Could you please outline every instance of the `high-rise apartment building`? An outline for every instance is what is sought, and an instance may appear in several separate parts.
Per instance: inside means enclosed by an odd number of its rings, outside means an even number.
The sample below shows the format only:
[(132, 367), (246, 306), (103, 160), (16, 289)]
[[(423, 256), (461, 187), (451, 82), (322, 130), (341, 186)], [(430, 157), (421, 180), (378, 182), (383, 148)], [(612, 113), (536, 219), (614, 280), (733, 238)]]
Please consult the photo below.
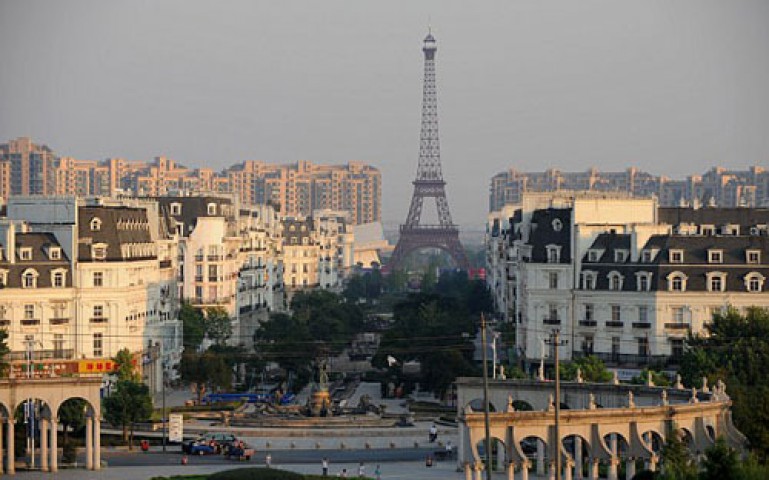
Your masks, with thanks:
[(270, 204), (279, 209), (282, 216), (307, 217), (317, 210), (331, 209), (348, 212), (352, 225), (381, 221), (381, 173), (375, 168), (360, 162), (350, 162), (344, 165), (321, 165), (306, 161), (283, 165), (279, 165), (256, 161), (247, 161), (219, 172), (206, 168), (190, 169), (165, 156), (156, 157), (150, 162), (136, 162), (118, 158), (110, 158), (104, 161), (82, 160), (64, 156), (59, 158), (48, 146), (33, 144), (29, 138), (18, 138), (0, 146), (0, 197), (6, 200), (12, 195), (66, 195), (107, 197), (123, 193), (131, 195), (152, 197), (174, 195), (235, 194), (241, 205), (261, 205)]
[(760, 167), (754, 166), (746, 170), (739, 171), (716, 167), (701, 175), (690, 175), (684, 180), (673, 180), (664, 176), (658, 176), (632, 168), (619, 172), (603, 172), (593, 169), (582, 172), (565, 172), (555, 169), (549, 169), (543, 172), (522, 172), (511, 169), (493, 176), (490, 183), (489, 207), (491, 212), (500, 210), (506, 205), (520, 203), (524, 193), (531, 192), (583, 191), (602, 192), (623, 192), (635, 197), (657, 197), (661, 206), (706, 205), (725, 207), (756, 207), (769, 205), (769, 172)]

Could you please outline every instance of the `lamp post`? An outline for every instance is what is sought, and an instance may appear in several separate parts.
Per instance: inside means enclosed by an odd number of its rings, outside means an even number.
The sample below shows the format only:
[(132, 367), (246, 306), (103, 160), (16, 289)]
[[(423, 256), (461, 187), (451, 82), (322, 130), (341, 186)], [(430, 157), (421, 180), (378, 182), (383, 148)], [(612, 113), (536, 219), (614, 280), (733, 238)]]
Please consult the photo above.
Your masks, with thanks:
[(561, 463), (561, 450), (560, 427), (560, 382), (559, 359), (559, 347), (568, 343), (560, 340), (560, 329), (554, 329), (547, 343), (554, 347), (555, 377), (555, 399), (554, 403), (555, 409), (555, 419), (554, 423), (555, 435), (555, 446), (554, 450), (555, 454), (555, 476), (556, 480), (561, 480), (562, 476)]

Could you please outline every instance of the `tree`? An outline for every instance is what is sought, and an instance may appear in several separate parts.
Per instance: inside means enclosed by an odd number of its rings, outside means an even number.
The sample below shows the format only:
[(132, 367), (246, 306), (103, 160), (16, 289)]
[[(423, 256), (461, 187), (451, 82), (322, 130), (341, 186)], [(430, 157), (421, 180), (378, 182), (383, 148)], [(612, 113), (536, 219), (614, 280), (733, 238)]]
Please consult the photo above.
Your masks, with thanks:
[(58, 412), (59, 421), (61, 424), (64, 435), (63, 444), (66, 445), (69, 439), (68, 435), (70, 429), (75, 430), (82, 428), (85, 424), (85, 414), (86, 404), (85, 400), (78, 398), (70, 398), (61, 405)]
[(114, 426), (122, 428), (123, 441), (128, 444), (129, 449), (133, 449), (133, 435), (135, 423), (148, 420), (152, 413), (153, 408), (148, 386), (129, 380), (119, 380), (113, 393), (103, 400), (105, 419)]
[(700, 388), (705, 377), (712, 386), (719, 380), (725, 381), (728, 393), (733, 402), (732, 412), (736, 426), (746, 435), (752, 448), (761, 459), (766, 459), (769, 454), (769, 363), (769, 310), (751, 307), (743, 316), (739, 311), (730, 308), (726, 312), (715, 314), (711, 322), (705, 325), (705, 334), (687, 338), (685, 351), (681, 361), (680, 372), (685, 383)]
[(179, 372), (182, 379), (188, 383), (194, 384), (197, 397), (198, 404), (201, 403), (203, 394), (207, 389), (214, 390), (230, 390), (232, 385), (232, 365), (228, 363), (224, 354), (220, 354), (212, 347), (202, 353), (194, 352), (183, 352), (179, 367)]
[(698, 474), (696, 465), (686, 445), (681, 438), (678, 431), (671, 429), (667, 436), (667, 441), (661, 452), (663, 473), (660, 477), (661, 480), (697, 480)]
[(0, 377), (4, 378), (8, 376), (8, 373), (10, 368), (10, 364), (7, 359), (8, 354), (10, 353), (10, 349), (7, 344), (8, 334), (7, 329), (0, 329)]
[(604, 362), (597, 357), (592, 355), (579, 358), (572, 362), (561, 365), (560, 370), (560, 376), (562, 380), (575, 380), (577, 377), (577, 369), (580, 369), (583, 380), (587, 382), (602, 383), (608, 382), (612, 380), (613, 374), (606, 369)]
[(705, 458), (703, 462), (703, 471), (700, 476), (700, 480), (713, 480), (736, 479), (740, 478), (739, 471), (739, 464), (737, 452), (733, 449), (729, 447), (723, 437), (719, 437), (713, 446), (709, 447), (705, 452)]
[(179, 314), (183, 329), (183, 344), (186, 349), (198, 350), (206, 333), (205, 323), (205, 319), (201, 311), (185, 301), (181, 306)]
[(232, 335), (232, 320), (223, 307), (211, 307), (206, 310), (205, 327), (205, 333), (212, 342), (217, 345), (225, 345), (227, 341)]
[(123, 380), (127, 381), (140, 382), (140, 377), (134, 366), (133, 356), (127, 348), (122, 348), (113, 359), (116, 365), (114, 373), (119, 381)]
[(648, 380), (648, 375), (651, 374), (653, 382), (655, 386), (670, 386), (671, 383), (669, 377), (665, 373), (661, 372), (648, 368), (644, 368), (638, 376), (632, 378), (631, 381), (632, 384), (641, 385), (645, 385)]

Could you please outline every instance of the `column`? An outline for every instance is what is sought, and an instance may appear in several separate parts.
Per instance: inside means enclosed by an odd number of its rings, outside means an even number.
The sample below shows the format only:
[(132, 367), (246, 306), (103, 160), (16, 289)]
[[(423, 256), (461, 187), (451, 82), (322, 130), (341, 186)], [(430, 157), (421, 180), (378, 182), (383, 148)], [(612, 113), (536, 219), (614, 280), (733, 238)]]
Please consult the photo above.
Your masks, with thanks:
[(93, 437), (94, 445), (94, 470), (100, 470), (101, 466), (101, 455), (100, 432), (100, 418), (95, 414), (94, 421), (94, 439)]
[(472, 477), (472, 470), (471, 466), (469, 462), (464, 463), (465, 480), (473, 480)]
[(40, 418), (40, 459), (41, 471), (46, 472), (48, 471), (48, 418)]
[(3, 463), (3, 432), (4, 424), (6, 420), (4, 419), (0, 419), (0, 474), (4, 474)]
[(538, 476), (542, 476), (545, 474), (544, 455), (544, 443), (541, 439), (537, 439), (537, 463), (536, 472)]
[(58, 472), (58, 446), (57, 441), (58, 429), (58, 425), (56, 419), (52, 417), (50, 424), (51, 429), (50, 454), (50, 472)]
[(572, 474), (574, 465), (573, 461), (572, 460), (568, 459), (564, 462), (564, 466), (563, 470), (562, 475), (563, 480), (572, 480), (573, 478)]
[(481, 463), (477, 463), (475, 464), (474, 473), (474, 480), (483, 480), (482, 476), (482, 472), (483, 468)]
[(530, 463), (528, 460), (524, 460), (524, 461), (521, 466), (521, 480), (529, 480), (529, 473)]
[(582, 472), (583, 459), (582, 455), (583, 451), (582, 438), (578, 436), (574, 436), (574, 458), (575, 460), (574, 477), (577, 480), (582, 480), (583, 477)]
[(617, 467), (618, 463), (617, 452), (617, 439), (616, 434), (610, 434), (610, 442), (609, 448), (611, 452), (612, 456), (609, 463), (609, 467), (607, 477), (608, 480), (618, 480), (618, 471)]
[(649, 461), (648, 460), (648, 465), (647, 469), (650, 471), (655, 472), (657, 468), (657, 462), (658, 460), (656, 455), (653, 455)]
[(85, 429), (86, 435), (85, 443), (86, 449), (86, 470), (93, 470), (93, 417), (90, 413), (86, 415), (86, 425)]
[(15, 441), (14, 437), (15, 433), (14, 431), (15, 429), (14, 420), (12, 416), (8, 419), (7, 438), (7, 474), (15, 474)]
[(515, 480), (515, 470), (516, 464), (512, 462), (507, 465), (507, 476), (508, 480)]
[(505, 451), (504, 447), (502, 443), (497, 441), (496, 444), (497, 448), (496, 465), (497, 471), (503, 471), (505, 463)]
[(594, 458), (590, 459), (589, 478), (591, 480), (598, 480), (599, 478), (599, 460)]
[(635, 459), (627, 459), (626, 462), (626, 479), (628, 480), (632, 480), (636, 473), (636, 463)]
[(556, 466), (554, 461), (549, 463), (549, 480), (555, 480), (556, 478)]

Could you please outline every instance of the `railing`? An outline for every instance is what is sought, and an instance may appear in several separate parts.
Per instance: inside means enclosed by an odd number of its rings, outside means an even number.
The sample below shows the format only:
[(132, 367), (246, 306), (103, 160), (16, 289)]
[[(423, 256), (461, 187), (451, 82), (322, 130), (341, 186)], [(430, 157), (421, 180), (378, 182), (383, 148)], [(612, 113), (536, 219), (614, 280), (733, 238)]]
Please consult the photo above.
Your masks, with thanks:
[(593, 320), (580, 320), (579, 323), (580, 326), (587, 327), (597, 327), (597, 321)]
[(38, 325), (41, 323), (40, 319), (22, 319), (21, 321), (21, 325), (24, 326), (31, 326)]
[(224, 255), (208, 255), (207, 257), (208, 261), (222, 261), (224, 257), (222, 256)]
[(10, 320), (6, 319), (0, 319), (0, 326), (9, 326), (11, 322)]
[(202, 282), (204, 277), (201, 275), (196, 275), (195, 278), (195, 282)]
[[(33, 353), (33, 360), (58, 359), (69, 359), (74, 357), (74, 349), (53, 349), (51, 350), (35, 350)], [(14, 361), (27, 360), (27, 352), (23, 351), (17, 351), (8, 353), (8, 361)]]
[(681, 323), (675, 322), (677, 323), (665, 323), (664, 327), (667, 329), (674, 330), (686, 330), (690, 328), (690, 325), (686, 323)]
[(57, 325), (68, 324), (70, 320), (70, 318), (66, 317), (54, 317), (49, 320), (50, 325)]
[(647, 322), (635, 322), (632, 324), (633, 328), (644, 329), (649, 329), (651, 328), (651, 324)]
[(170, 268), (172, 265), (172, 261), (170, 260), (161, 260), (159, 263), (159, 268), (163, 269), (166, 268)]
[(606, 321), (605, 325), (606, 325), (607, 328), (622, 328), (625, 324), (621, 321)]
[(200, 262), (202, 262), (204, 258), (204, 256), (202, 255), (196, 255), (195, 257), (195, 261)]
[(589, 356), (593, 356), (601, 360), (606, 364), (617, 365), (650, 366), (648, 365), (667, 367), (677, 365), (681, 357), (661, 355), (648, 355), (626, 354), (599, 352), (587, 353), (580, 351), (573, 351), (573, 358), (579, 358)]
[(559, 325), (561, 324), (561, 320), (557, 318), (547, 318), (543, 320), (543, 323), (547, 325)]
[(91, 317), (90, 319), (90, 323), (106, 323), (108, 322), (108, 318), (106, 317)]

